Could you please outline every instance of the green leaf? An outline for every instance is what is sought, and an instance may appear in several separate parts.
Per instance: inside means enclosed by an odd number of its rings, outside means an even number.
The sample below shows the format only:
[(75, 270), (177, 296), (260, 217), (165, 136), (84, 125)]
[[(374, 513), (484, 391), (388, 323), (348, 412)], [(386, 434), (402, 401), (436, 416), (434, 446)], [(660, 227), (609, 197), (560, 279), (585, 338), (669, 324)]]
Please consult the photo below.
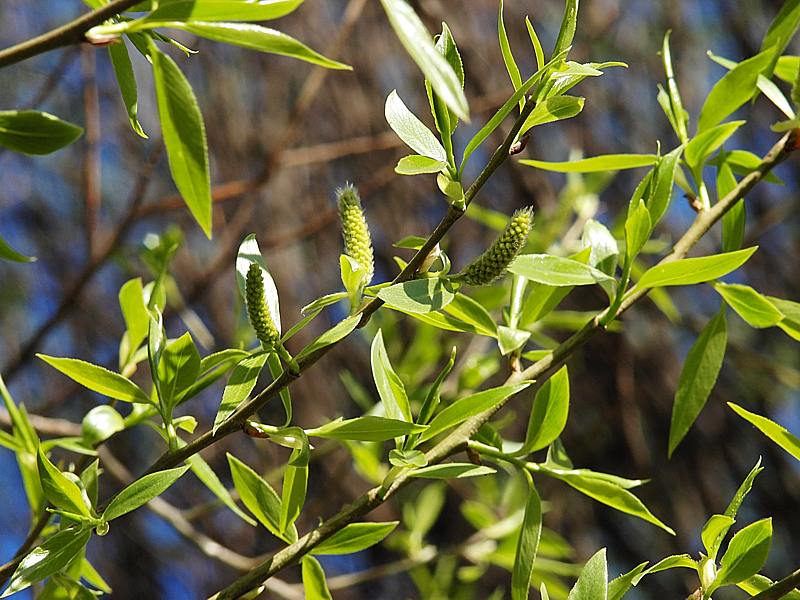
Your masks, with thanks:
[(381, 0), (381, 3), (398, 38), (412, 59), (416, 63), (435, 92), (460, 119), (469, 120), (469, 110), (460, 79), (445, 57), (437, 50), (428, 31), (411, 6), (404, 0)]
[(568, 600), (607, 600), (608, 594), (606, 551), (604, 547), (594, 555), (587, 561), (582, 570), (576, 583), (569, 593)]
[(250, 467), (229, 453), (227, 456), (235, 489), (236, 489), (242, 502), (245, 506), (267, 530), (277, 537), (291, 543), (297, 539), (297, 532), (293, 525), (284, 534), (280, 528), (281, 501), (278, 495), (272, 487)]
[(76, 125), (62, 120), (51, 114), (33, 110), (12, 110), (8, 111), (0, 111), (0, 146), (16, 152), (35, 155), (42, 155), (54, 152), (72, 143), (82, 135), (83, 129)]
[(703, 165), (707, 158), (727, 141), (745, 122), (741, 120), (722, 124), (706, 130), (698, 134), (686, 145), (685, 152), (685, 160), (687, 164), (691, 169), (696, 169)]
[(45, 496), (49, 502), (57, 508), (87, 518), (92, 516), (89, 506), (89, 500), (77, 483), (60, 471), (47, 457), (40, 446), (37, 455), (37, 463), (40, 482)]
[[(454, 158), (452, 154), (452, 134), (458, 126), (458, 118), (454, 112), (448, 108), (441, 98), (436, 94), (428, 81), (426, 79), (425, 87), (434, 121), (437, 129), (445, 146), (450, 164), (454, 167)], [(464, 84), (464, 70), (462, 60), (451, 31), (445, 22), (442, 22), (442, 31), (435, 44), (436, 49), (442, 54), (457, 76), (463, 90)]]
[(309, 436), (332, 439), (364, 441), (383, 441), (423, 431), (427, 428), (423, 425), (417, 425), (406, 421), (369, 415), (361, 417), (345, 420), (338, 419), (317, 428), (305, 431)]
[(729, 306), (743, 319), (754, 328), (765, 328), (775, 326), (785, 317), (767, 298), (755, 291), (752, 287), (739, 284), (732, 284), (716, 283), (713, 287), (722, 297)]
[(490, 337), (495, 337), (497, 328), (494, 320), (484, 306), (470, 297), (462, 293), (457, 293), (453, 301), (444, 308), (444, 312), (462, 321), (475, 327), (475, 331), (482, 335)]
[(23, 263), (33, 262), (37, 260), (36, 257), (30, 257), (20, 253), (15, 250), (0, 236), (0, 258), (16, 262)]
[(333, 600), (326, 581), (324, 571), (318, 560), (311, 556), (304, 556), (302, 559), (302, 581), (305, 600)]
[(714, 588), (721, 586), (740, 582), (756, 574), (762, 568), (768, 556), (772, 538), (772, 518), (766, 518), (749, 525), (738, 532), (734, 535), (720, 561), (720, 568), (714, 583)]
[(565, 10), (557, 39), (553, 51), (553, 55), (556, 55), (563, 51), (567, 50), (571, 47), (577, 25), (577, 17), (579, 2), (578, 0), (565, 0)]
[(378, 297), (390, 306), (408, 313), (418, 313), (422, 314), (439, 310), (454, 300), (455, 294), (446, 278), (422, 278), (392, 285), (381, 289), (378, 293)]
[(132, 30), (144, 29), (149, 27), (148, 21), (260, 21), (276, 19), (292, 12), (304, 1), (302, 0), (188, 0), (162, 0), (159, 4), (158, 8), (145, 18), (132, 23)]
[(371, 347), (371, 364), (373, 376), (377, 389), (383, 403), (386, 416), (391, 419), (404, 420), (408, 422), (413, 421), (408, 398), (403, 384), (391, 365), (383, 340), (382, 332), (379, 328)]
[(608, 600), (622, 600), (623, 596), (627, 593), (634, 584), (634, 580), (642, 573), (649, 562), (643, 562), (630, 571), (617, 577), (609, 582), (608, 587)]
[(774, 49), (770, 48), (740, 63), (721, 78), (714, 86), (707, 96), (700, 113), (698, 121), (698, 133), (705, 131), (716, 125), (752, 98), (756, 88), (759, 74), (768, 69), (774, 56)]
[(537, 391), (531, 411), (525, 440), (521, 448), (513, 455), (518, 456), (524, 456), (546, 447), (559, 437), (567, 422), (570, 395), (568, 371), (565, 365), (546, 381), (544, 385)]
[(782, 4), (778, 13), (772, 22), (762, 42), (761, 50), (769, 50), (773, 53), (771, 62), (768, 69), (764, 71), (765, 76), (770, 77), (775, 66), (780, 60), (780, 56), (784, 51), (800, 25), (800, 1), (796, 0), (788, 0)]
[(397, 467), (407, 467), (412, 468), (423, 467), (428, 464), (427, 458), (423, 452), (416, 450), (405, 450), (391, 449), (388, 457), (391, 465)]
[(723, 276), (739, 268), (753, 255), (758, 248), (756, 246), (736, 251), (703, 257), (683, 259), (657, 265), (647, 270), (641, 277), (637, 283), (637, 288), (647, 288), (682, 285), (689, 285), (703, 283)]
[(186, 461), (195, 475), (225, 506), (247, 523), (252, 526), (256, 525), (256, 522), (240, 509), (233, 499), (227, 488), (222, 482), (207, 462), (199, 454), (195, 454), (186, 460)]
[(255, 234), (250, 234), (244, 239), (239, 248), (236, 261), (236, 279), (242, 299), (246, 299), (246, 283), (247, 273), (252, 262), (258, 264), (261, 269), (262, 278), (264, 283), (264, 297), (271, 317), (279, 333), (281, 332), (281, 323), (278, 292), (274, 281), (268, 269), (261, 253)]
[[(740, 249), (744, 240), (746, 220), (744, 197), (733, 204), (725, 213), (722, 218), (722, 252), (728, 252)], [(736, 187), (737, 181), (727, 160), (718, 166), (716, 181), (718, 198), (723, 198)]]
[(532, 281), (554, 287), (560, 287), (582, 285), (590, 285), (614, 279), (595, 268), (572, 259), (543, 254), (528, 254), (519, 256), (508, 266), (508, 271)]
[(294, 449), (284, 472), (281, 497), (280, 531), (287, 535), (300, 513), (305, 502), (307, 488), (309, 455), (310, 451), (308, 440), (302, 429), (298, 428), (287, 428), (287, 432), (291, 429), (302, 441), (302, 447)]
[(761, 466), (761, 459), (760, 456), (756, 463), (740, 486), (726, 509), (724, 514), (727, 516), (735, 519), (739, 509), (745, 498), (752, 488), (753, 483), (757, 475), (765, 468)]
[(121, 287), (118, 296), (120, 306), (126, 326), (129, 354), (127, 362), (131, 360), (137, 349), (148, 335), (149, 325), (149, 314), (145, 300), (141, 278), (136, 278), (128, 281)]
[(54, 357), (37, 353), (37, 357), (83, 386), (93, 391), (117, 400), (150, 404), (151, 400), (137, 385), (128, 379), (103, 367), (77, 359)]
[(113, 407), (106, 405), (102, 405), (93, 408), (85, 415), (82, 421), (82, 437), (85, 443), (90, 447), (94, 446), (104, 441), (116, 433), (125, 429), (125, 423), (123, 417)]
[(652, 228), (652, 223), (649, 210), (642, 199), (640, 198), (635, 209), (629, 211), (624, 226), (625, 232), (626, 254), (626, 260), (628, 264), (634, 259), (649, 238)]
[(440, 402), (441, 396), (441, 387), (444, 381), (450, 374), (455, 364), (457, 350), (455, 345), (452, 350), (448, 361), (439, 373), (428, 391), (418, 414), (417, 423), (428, 424)]
[(385, 105), (385, 118), (394, 132), (412, 149), (420, 155), (447, 164), (447, 154), (439, 141), (434, 135), (406, 106), (394, 89), (387, 98)]
[[(509, 43), (503, 17), (503, 0), (500, 0), (498, 12), (498, 37), (503, 61), (515, 91), (521, 87), (522, 81), (519, 68), (516, 63)], [(524, 106), (525, 100), (520, 99), (520, 111)]]
[(542, 529), (542, 511), (540, 497), (527, 470), (522, 470), (527, 482), (527, 499), (519, 536), (517, 541), (514, 564), (512, 569), (511, 592), (512, 600), (527, 600), (529, 596), (529, 589)]
[(589, 173), (615, 171), (655, 165), (658, 159), (657, 155), (647, 154), (619, 154), (615, 155), (606, 155), (593, 157), (572, 161), (554, 162), (529, 159), (519, 160), (521, 164), (545, 170), (566, 173)]
[(492, 474), (496, 472), (494, 469), (483, 466), (477, 466), (471, 463), (445, 463), (441, 464), (428, 466), (413, 470), (408, 474), (413, 477), (432, 479), (450, 479), (465, 478)]
[(137, 83), (128, 51), (124, 39), (120, 39), (118, 43), (112, 43), (108, 48), (109, 53), (112, 64), (131, 127), (136, 134), (143, 138), (147, 139), (148, 137), (142, 128), (138, 118), (138, 98)]
[(589, 249), (589, 253), (588, 264), (613, 278), (617, 266), (619, 250), (618, 243), (612, 234), (605, 225), (593, 219), (588, 219), (584, 225), (581, 241), (582, 250)]
[(212, 203), (206, 133), (201, 112), (190, 84), (173, 60), (157, 49), (154, 42), (149, 42), (157, 100), (163, 136), (173, 180), (192, 214), (207, 236), (211, 238), (212, 220)]
[(23, 558), (12, 576), (8, 587), (0, 597), (6, 597), (16, 593), (62, 570), (79, 555), (88, 542), (91, 536), (91, 528), (71, 527), (57, 533), (35, 548)]
[(566, 119), (571, 118), (581, 113), (583, 109), (585, 101), (584, 97), (578, 97), (567, 95), (561, 95), (548, 98), (543, 102), (539, 102), (524, 123), (520, 131), (521, 135), (536, 126)]
[(710, 517), (704, 525), (701, 534), (702, 542), (709, 558), (715, 559), (721, 544), (727, 532), (734, 523), (734, 519), (726, 515), (715, 514)]
[(326, 347), (336, 343), (347, 336), (357, 327), (361, 320), (361, 315), (357, 314), (344, 319), (328, 330), (307, 346), (296, 356), (297, 360), (308, 356)]
[(685, 436), (702, 410), (715, 384), (723, 362), (727, 341), (727, 329), (724, 305), (713, 319), (708, 322), (688, 353), (680, 377), (674, 401), (670, 426), (668, 455), (671, 456), (680, 442)]
[(431, 422), (427, 430), (421, 433), (419, 442), (423, 442), (432, 438), (439, 434), (496, 405), (503, 402), (510, 397), (529, 387), (530, 383), (523, 383), (515, 385), (502, 386), (479, 392), (460, 399), (445, 407)]
[(646, 202), (648, 208), (650, 212), (651, 222), (651, 227), (654, 227), (661, 219), (666, 212), (671, 200), (675, 177), (683, 149), (683, 145), (675, 149), (660, 159), (656, 167), (654, 178), (655, 185)]
[(698, 565), (697, 561), (693, 560), (689, 554), (682, 554), (680, 555), (673, 555), (666, 557), (649, 568), (639, 573), (633, 580), (633, 585), (636, 585), (647, 575), (677, 568), (684, 568), (696, 571)]
[(395, 168), (395, 172), (401, 175), (413, 175), (433, 173), (438, 173), (447, 169), (447, 163), (436, 159), (425, 156), (417, 155), (404, 156), (399, 160)]
[(729, 401), (728, 405), (740, 416), (752, 424), (771, 440), (790, 454), (796, 459), (800, 461), (800, 439), (799, 439), (782, 426), (767, 418), (747, 410)]
[(158, 388), (162, 407), (171, 410), (177, 403), (182, 394), (194, 384), (199, 374), (200, 364), (199, 354), (188, 331), (179, 338), (167, 344), (161, 356), (157, 371), (160, 384)]
[(223, 392), (222, 399), (211, 431), (215, 434), (217, 430), (239, 406), (243, 402), (247, 399), (255, 386), (261, 371), (266, 363), (267, 353), (261, 353), (246, 358), (236, 365)]
[(145, 475), (125, 488), (113, 498), (106, 508), (102, 516), (104, 520), (111, 521), (138, 508), (164, 492), (188, 470), (189, 465), (157, 472)]
[(497, 326), (497, 342), (502, 355), (506, 356), (512, 352), (521, 348), (531, 338), (531, 332), (519, 329), (515, 329), (505, 326)]
[(315, 547), (312, 552), (316, 555), (334, 555), (349, 554), (363, 550), (379, 543), (391, 533), (399, 525), (398, 520), (384, 523), (365, 522), (349, 524)]

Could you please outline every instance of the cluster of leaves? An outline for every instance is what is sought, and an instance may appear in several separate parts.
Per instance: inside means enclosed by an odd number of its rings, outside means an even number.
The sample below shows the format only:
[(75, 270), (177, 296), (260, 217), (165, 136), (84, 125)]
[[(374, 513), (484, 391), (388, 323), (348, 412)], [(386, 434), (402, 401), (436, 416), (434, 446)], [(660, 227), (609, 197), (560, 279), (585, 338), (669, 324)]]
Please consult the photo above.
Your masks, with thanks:
[[(38, 582), (85, 597), (109, 590), (84, 556), (91, 534), (107, 534), (111, 521), (149, 502), (189, 470), (224, 504), (250, 525), (260, 524), (281, 543), (298, 542), (297, 520), (305, 504), (315, 438), (342, 445), (351, 454), (355, 470), (385, 498), (406, 480), (472, 479), (479, 496), (462, 502), (461, 513), (477, 532), (460, 548), (442, 551), (425, 541), (445, 502), (441, 480), (426, 484), (415, 501), (404, 501), (401, 521), (348, 523), (320, 542), (298, 552), (307, 598), (331, 597), (318, 555), (355, 553), (382, 541), (419, 564), (411, 575), (425, 597), (448, 594), (495, 564), (511, 572), (511, 598), (527, 598), (534, 584), (543, 598), (620, 599), (646, 575), (673, 568), (696, 569), (702, 598), (733, 584), (753, 593), (772, 584), (759, 573), (767, 557), (772, 533), (771, 519), (758, 520), (734, 534), (717, 565), (717, 556), (760, 467), (756, 465), (724, 513), (710, 517), (703, 530), (704, 556), (671, 555), (647, 569), (647, 562), (609, 582), (604, 549), (583, 566), (570, 592), (562, 577), (577, 574), (567, 545), (543, 527), (544, 508), (534, 480), (552, 478), (603, 504), (674, 534), (632, 491), (645, 481), (574, 467), (560, 438), (569, 420), (570, 374), (546, 329), (616, 328), (621, 311), (641, 294), (651, 291), (663, 311), (674, 310), (667, 290), (675, 286), (709, 284), (721, 296), (721, 308), (699, 335), (686, 360), (675, 397), (667, 451), (672, 454), (705, 405), (721, 367), (725, 353), (727, 306), (754, 328), (776, 327), (800, 340), (800, 303), (762, 295), (749, 286), (718, 281), (745, 264), (758, 248), (742, 248), (745, 212), (737, 187), (761, 167), (761, 159), (744, 150), (723, 148), (744, 121), (724, 121), (760, 92), (792, 120), (796, 110), (771, 77), (798, 80), (800, 58), (781, 55), (800, 24), (798, 3), (788, 3), (771, 25), (759, 54), (738, 64), (716, 58), (730, 71), (716, 83), (702, 106), (694, 136), (672, 70), (668, 35), (662, 47), (666, 81), (657, 98), (679, 141), (668, 153), (606, 155), (561, 162), (526, 159), (524, 166), (570, 174), (573, 194), (597, 194), (606, 182), (592, 175), (648, 167), (632, 196), (626, 213), (612, 229), (588, 219), (578, 246), (548, 253), (529, 253), (522, 239), (504, 263), (511, 280), (467, 292), (462, 276), (449, 274), (450, 261), (442, 247), (423, 237), (405, 238), (395, 246), (417, 251), (418, 269), (391, 282), (372, 285), (368, 230), (349, 237), (347, 227), (367, 227), (362, 213), (344, 212), (345, 239), (359, 239), (359, 249), (345, 248), (340, 264), (343, 289), (309, 303), (297, 324), (282, 331), (278, 290), (253, 235), (241, 243), (234, 270), (243, 299), (258, 298), (281, 339), (275, 345), (225, 349), (202, 357), (190, 333), (168, 340), (163, 323), (171, 259), (178, 245), (168, 235), (151, 241), (147, 255), (154, 281), (128, 280), (119, 293), (125, 325), (117, 372), (77, 359), (41, 355), (42, 360), (86, 388), (112, 400), (85, 415), (82, 437), (40, 441), (22, 405), (16, 406), (0, 381), (0, 391), (13, 422), (13, 434), (0, 434), (0, 443), (15, 451), (32, 511), (59, 515), (42, 542), (21, 561), (4, 595), (9, 595)], [(454, 214), (467, 213), (502, 230), (509, 219), (471, 204), (483, 181), (510, 155), (519, 151), (532, 128), (579, 115), (585, 99), (566, 94), (577, 84), (621, 63), (578, 63), (568, 59), (577, 21), (578, 1), (568, 0), (561, 29), (548, 59), (530, 20), (525, 20), (538, 70), (524, 81), (509, 44), (500, 1), (497, 37), (514, 92), (456, 156), (454, 130), (470, 114), (464, 92), (464, 69), (453, 33), (446, 24), (434, 39), (405, 0), (381, 0), (393, 29), (423, 73), (435, 134), (392, 91), (384, 103), (387, 122), (414, 153), (401, 159), (395, 170), (402, 175), (432, 175)], [(329, 67), (341, 67), (282, 34), (244, 22), (278, 17), (296, 8), (300, 1), (226, 2), (163, 0), (135, 7), (147, 11), (142, 17), (119, 17), (90, 31), (86, 38), (99, 42), (124, 36), (152, 62), (166, 147), (176, 184), (199, 223), (210, 233), (209, 175), (202, 121), (191, 89), (173, 61), (155, 43), (175, 43), (155, 30), (171, 27), (216, 40), (289, 55)], [(457, 332), (494, 339), (497, 347), (482, 363), (455, 373), (456, 348), (429, 384), (424, 376), (405, 381), (390, 357), (391, 325), (373, 331), (370, 357), (377, 402), (352, 379), (348, 383), (352, 396), (361, 398), (362, 416), (332, 419), (315, 428), (297, 426), (288, 385), (322, 354), (356, 330), (381, 305), (410, 316), (426, 331)], [(158, 431), (169, 457), (180, 455), (198, 423), (194, 416), (173, 413), (230, 372), (210, 434), (218, 437), (242, 428), (249, 436), (290, 449), (279, 490), (239, 458), (228, 454), (229, 474), (245, 512), (209, 465), (194, 451), (181, 467), (147, 473), (103, 505), (97, 503), (98, 462), (63, 469), (48, 458), (55, 447), (93, 457), (98, 446), (120, 431), (143, 425)], [(694, 199), (701, 215), (737, 200), (723, 218), (722, 253), (690, 259), (678, 254), (647, 268), (646, 255), (663, 251), (651, 238), (667, 212), (676, 184)], [(503, 437), (508, 420), (487, 421), (496, 409), (532, 387), (525, 370), (543, 359), (556, 365), (549, 376), (537, 381), (522, 442)], [(292, 357), (284, 346), (328, 307), (347, 299), (351, 313)], [(517, 110), (516, 122), (475, 183), (464, 189), (464, 170), (473, 153)], [(598, 313), (569, 314), (556, 309), (575, 287), (598, 285), (608, 297), (608, 305)], [(143, 135), (136, 118), (136, 91), (126, 47), (119, 43), (109, 46), (134, 130)], [(731, 403), (732, 409), (800, 460), (800, 441), (773, 421)], [(472, 425), (458, 449), (468, 449), (471, 462), (446, 461), (430, 449)], [(280, 397), (286, 418), (279, 426), (262, 422), (252, 414), (272, 396)], [(518, 373), (499, 386), (483, 387), (504, 360)], [(248, 272), (259, 272), (264, 295), (247, 291)], [(495, 469), (482, 464), (476, 456), (509, 470), (501, 490)], [(707, 167), (716, 169), (716, 202), (704, 178)], [(147, 365), (148, 383), (135, 377), (140, 365)], [(44, 148), (27, 138), (17, 149)], [(116, 401), (131, 405), (125, 417), (116, 409)], [(412, 264), (397, 256), (402, 276)], [(472, 563), (454, 574), (461, 557)], [(272, 381), (254, 393), (261, 376)], [(434, 575), (422, 565), (436, 561)]]

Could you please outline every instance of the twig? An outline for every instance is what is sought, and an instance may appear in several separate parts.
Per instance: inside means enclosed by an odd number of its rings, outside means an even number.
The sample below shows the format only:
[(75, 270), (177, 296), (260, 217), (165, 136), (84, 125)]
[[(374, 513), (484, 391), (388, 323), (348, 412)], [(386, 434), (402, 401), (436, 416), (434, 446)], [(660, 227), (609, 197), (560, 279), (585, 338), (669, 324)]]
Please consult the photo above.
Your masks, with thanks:
[(792, 573), (751, 598), (751, 600), (778, 600), (793, 591), (800, 585), (800, 567)]

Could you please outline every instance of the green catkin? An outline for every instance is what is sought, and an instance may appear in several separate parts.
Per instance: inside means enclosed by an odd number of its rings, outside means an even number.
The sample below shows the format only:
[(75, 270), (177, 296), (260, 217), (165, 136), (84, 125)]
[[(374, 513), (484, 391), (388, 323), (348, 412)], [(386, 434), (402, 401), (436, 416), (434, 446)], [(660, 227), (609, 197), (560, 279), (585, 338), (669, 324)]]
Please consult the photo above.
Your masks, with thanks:
[(495, 242), (481, 255), (466, 267), (459, 279), (469, 285), (487, 285), (498, 279), (524, 246), (530, 231), (533, 220), (533, 212), (531, 208), (525, 208), (515, 212), (508, 226)]
[(256, 263), (251, 263), (246, 276), (246, 301), (249, 319), (258, 339), (266, 350), (273, 349), (279, 340), (280, 336), (265, 301), (263, 277), (260, 266)]
[(357, 189), (351, 184), (347, 184), (336, 191), (339, 214), (342, 226), (344, 245), (344, 254), (357, 261), (365, 270), (364, 285), (371, 283), (374, 272), (374, 260), (370, 234)]

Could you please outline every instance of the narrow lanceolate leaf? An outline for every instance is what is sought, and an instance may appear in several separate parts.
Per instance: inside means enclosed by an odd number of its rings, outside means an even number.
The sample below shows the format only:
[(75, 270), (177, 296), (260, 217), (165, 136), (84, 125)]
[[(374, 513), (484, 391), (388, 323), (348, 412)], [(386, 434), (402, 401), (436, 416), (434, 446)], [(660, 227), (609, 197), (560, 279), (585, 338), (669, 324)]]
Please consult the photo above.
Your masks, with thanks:
[(149, 21), (260, 21), (276, 19), (294, 11), (304, 0), (188, 0), (160, 1), (158, 8), (145, 18), (138, 21), (134, 21), (131, 26), (133, 30), (149, 28)]
[(771, 440), (774, 442), (795, 458), (800, 461), (800, 439), (799, 439), (782, 426), (767, 418), (747, 410), (733, 403), (727, 404), (740, 416), (752, 424)]
[(128, 116), (131, 127), (136, 134), (145, 139), (148, 137), (142, 128), (138, 118), (138, 95), (137, 84), (129, 54), (123, 38), (117, 43), (111, 44), (108, 49), (111, 60), (120, 91)]
[(446, 279), (442, 278), (424, 278), (396, 284), (383, 288), (378, 293), (378, 297), (389, 306), (407, 313), (425, 314), (442, 309), (455, 299), (455, 293)]
[(333, 600), (327, 585), (324, 571), (318, 560), (311, 556), (305, 556), (302, 560), (302, 580), (305, 600)]
[(423, 174), (439, 173), (447, 168), (447, 163), (439, 160), (420, 155), (410, 155), (404, 157), (399, 160), (395, 168), (397, 174), (409, 176)]
[(54, 357), (40, 354), (36, 356), (78, 383), (91, 390), (114, 399), (129, 402), (150, 403), (150, 397), (134, 383), (125, 377), (102, 367), (78, 359)]
[(211, 237), (212, 221), (212, 205), (208, 156), (205, 127), (200, 109), (190, 84), (173, 60), (156, 48), (155, 44), (151, 43), (150, 52), (162, 131), (172, 177), (180, 193), (195, 219), (209, 238)]
[(425, 441), (465, 421), (469, 418), (486, 410), (529, 387), (529, 383), (515, 385), (503, 386), (479, 392), (458, 400), (443, 409), (431, 422), (428, 428), (420, 436), (419, 442)]
[(520, 134), (524, 133), (536, 126), (554, 122), (571, 118), (579, 114), (583, 110), (585, 99), (581, 97), (577, 97), (568, 95), (562, 95), (549, 98), (537, 105), (526, 120), (521, 129)]
[(3, 259), (21, 263), (34, 262), (37, 257), (31, 257), (20, 253), (10, 246), (2, 236), (0, 236), (0, 258)]
[(738, 284), (730, 284), (716, 283), (714, 288), (734, 311), (751, 326), (757, 328), (767, 328), (778, 324), (785, 317), (768, 299), (749, 286)]
[(89, 541), (91, 534), (91, 528), (73, 527), (60, 531), (32, 550), (22, 561), (12, 575), (9, 586), (0, 597), (10, 596), (60, 571), (76, 558)]
[(508, 271), (532, 281), (549, 286), (558, 287), (585, 285), (590, 285), (614, 279), (601, 271), (578, 261), (566, 258), (543, 254), (528, 254), (518, 256), (508, 267)]
[(366, 549), (380, 542), (392, 532), (400, 522), (397, 521), (382, 523), (374, 523), (370, 522), (354, 523), (348, 525), (315, 547), (312, 552), (318, 555), (332, 555), (349, 554)]
[(87, 518), (91, 516), (90, 509), (88, 505), (88, 498), (85, 498), (81, 489), (76, 483), (61, 472), (47, 457), (40, 446), (37, 455), (37, 465), (42, 489), (46, 498), (51, 504), (60, 509), (74, 514), (81, 515)]
[(753, 57), (741, 62), (733, 69), (724, 75), (714, 86), (707, 97), (702, 107), (698, 122), (698, 132), (702, 132), (718, 124), (749, 100), (755, 92), (759, 74), (768, 69), (774, 56), (773, 49), (768, 49)]
[(230, 378), (223, 392), (222, 400), (215, 419), (212, 431), (215, 432), (239, 406), (243, 402), (249, 397), (266, 362), (268, 354), (262, 353), (244, 359), (234, 368)]
[(303, 430), (298, 427), (292, 427), (285, 430), (287, 435), (292, 435), (301, 441), (302, 445), (293, 449), (284, 473), (281, 496), (280, 531), (287, 536), (301, 512), (305, 502), (309, 469), (308, 465), (309, 461), (310, 449), (308, 439)]
[(553, 162), (530, 159), (520, 160), (521, 164), (545, 170), (566, 173), (586, 173), (615, 171), (655, 165), (658, 159), (657, 155), (647, 154), (620, 154), (599, 156), (573, 161)]
[(557, 372), (537, 391), (531, 412), (525, 440), (521, 448), (513, 454), (519, 456), (524, 456), (546, 447), (560, 435), (566, 423), (569, 409), (569, 380), (567, 368), (565, 365)]
[[(513, 55), (508, 38), (503, 17), (503, 0), (500, 0), (498, 12), (498, 37), (503, 61), (515, 91), (521, 87), (522, 81), (519, 69)], [(520, 99), (520, 110), (524, 105), (524, 101)]]
[[(180, 28), (196, 35), (227, 44), (236, 45), (261, 52), (276, 54), (294, 58), (331, 69), (352, 70), (350, 66), (327, 58), (294, 38), (277, 30), (249, 23), (208, 23), (194, 21), (186, 23), (167, 23), (166, 26)], [(158, 22), (150, 27), (158, 27)]]
[(590, 558), (585, 564), (577, 581), (568, 596), (568, 600), (607, 600), (608, 593), (606, 551), (604, 547)]
[(648, 562), (642, 562), (633, 569), (626, 573), (621, 575), (610, 581), (608, 585), (607, 600), (621, 600), (634, 584), (634, 580), (645, 570)]
[(371, 351), (371, 361), (373, 377), (384, 407), (387, 418), (402, 420), (412, 422), (412, 418), (409, 401), (403, 384), (391, 365), (383, 340), (382, 332), (380, 329), (373, 340)]
[(768, 556), (772, 538), (772, 518), (766, 518), (749, 525), (735, 534), (728, 545), (726, 551), (720, 560), (720, 568), (714, 583), (716, 587), (738, 583), (756, 574), (764, 564)]
[(512, 570), (511, 593), (512, 600), (527, 600), (529, 596), (529, 589), (542, 528), (542, 512), (540, 499), (530, 474), (526, 471), (522, 471), (527, 481), (528, 496), (519, 537), (517, 543), (514, 564)]
[(652, 192), (646, 200), (647, 207), (650, 213), (651, 223), (653, 227), (659, 222), (668, 209), (672, 195), (675, 177), (683, 150), (683, 145), (675, 149), (660, 159), (655, 171), (654, 186)]
[(727, 330), (724, 305), (718, 313), (705, 327), (689, 352), (682, 370), (673, 406), (669, 437), (669, 453), (670, 457), (677, 446), (689, 430), (704, 406), (715, 384), (723, 362), (727, 339)]
[(758, 247), (753, 247), (732, 252), (709, 256), (683, 259), (654, 266), (646, 271), (637, 283), (637, 287), (642, 288), (697, 284), (713, 280), (723, 276), (739, 268), (754, 254)]
[(478, 466), (471, 463), (445, 463), (443, 464), (434, 465), (423, 467), (412, 471), (408, 474), (414, 477), (432, 479), (440, 479), (463, 478), (492, 474), (496, 472), (494, 469), (484, 466)]
[(346, 420), (336, 420), (306, 432), (308, 436), (332, 439), (364, 441), (383, 441), (423, 431), (427, 428), (423, 425), (417, 425), (406, 421), (367, 415), (362, 417)]
[(164, 492), (189, 469), (189, 465), (181, 467), (153, 473), (144, 476), (127, 487), (111, 500), (103, 514), (103, 519), (107, 521), (113, 520), (138, 508)]
[(0, 111), (0, 145), (10, 150), (27, 154), (40, 155), (49, 154), (70, 144), (80, 137), (83, 132), (82, 128), (48, 113), (30, 110), (20, 111)]
[(410, 56), (421, 70), (435, 92), (460, 119), (469, 120), (469, 110), (460, 79), (445, 57), (437, 50), (428, 31), (411, 6), (404, 0), (381, 0), (382, 5), (396, 34)]
[(445, 149), (434, 135), (407, 107), (394, 89), (387, 98), (385, 105), (385, 118), (395, 133), (412, 149), (420, 155), (442, 163), (447, 163), (447, 155)]
[(746, 121), (733, 121), (710, 128), (697, 135), (686, 145), (685, 154), (685, 160), (687, 165), (693, 169), (699, 168), (706, 160), (710, 156), (726, 142), (729, 137), (733, 135)]
[(762, 42), (761, 50), (767, 50), (771, 49), (773, 54), (771, 62), (769, 66), (764, 72), (765, 77), (769, 78), (778, 61), (780, 56), (784, 51), (800, 25), (800, 1), (796, 0), (788, 0), (782, 4), (781, 8), (771, 24)]
[(161, 356), (157, 371), (159, 382), (160, 401), (163, 407), (170, 409), (174, 407), (181, 395), (191, 387), (197, 379), (200, 367), (200, 359), (199, 354), (192, 340), (191, 336), (188, 332), (179, 338), (167, 344)]
[(304, 348), (297, 356), (298, 359), (309, 355), (321, 349), (336, 343), (351, 333), (356, 327), (361, 320), (360, 315), (354, 315), (341, 321), (321, 335), (310, 344)]
[(701, 538), (708, 557), (715, 559), (725, 535), (734, 522), (733, 518), (726, 515), (715, 514), (710, 517), (704, 525), (701, 534)]
[(566, 0), (565, 5), (565, 9), (560, 29), (553, 51), (553, 56), (568, 49), (572, 44), (577, 25), (577, 16), (579, 4), (579, 0)]
[(637, 205), (631, 211), (630, 209), (624, 225), (625, 233), (626, 255), (626, 260), (628, 265), (634, 259), (648, 239), (652, 230), (652, 221), (650, 216), (650, 212), (645, 204), (643, 199), (640, 198)]
[(222, 482), (210, 466), (198, 453), (186, 460), (192, 471), (197, 478), (227, 507), (239, 517), (250, 525), (255, 526), (256, 522), (243, 511), (239, 507), (235, 502), (228, 489)]

